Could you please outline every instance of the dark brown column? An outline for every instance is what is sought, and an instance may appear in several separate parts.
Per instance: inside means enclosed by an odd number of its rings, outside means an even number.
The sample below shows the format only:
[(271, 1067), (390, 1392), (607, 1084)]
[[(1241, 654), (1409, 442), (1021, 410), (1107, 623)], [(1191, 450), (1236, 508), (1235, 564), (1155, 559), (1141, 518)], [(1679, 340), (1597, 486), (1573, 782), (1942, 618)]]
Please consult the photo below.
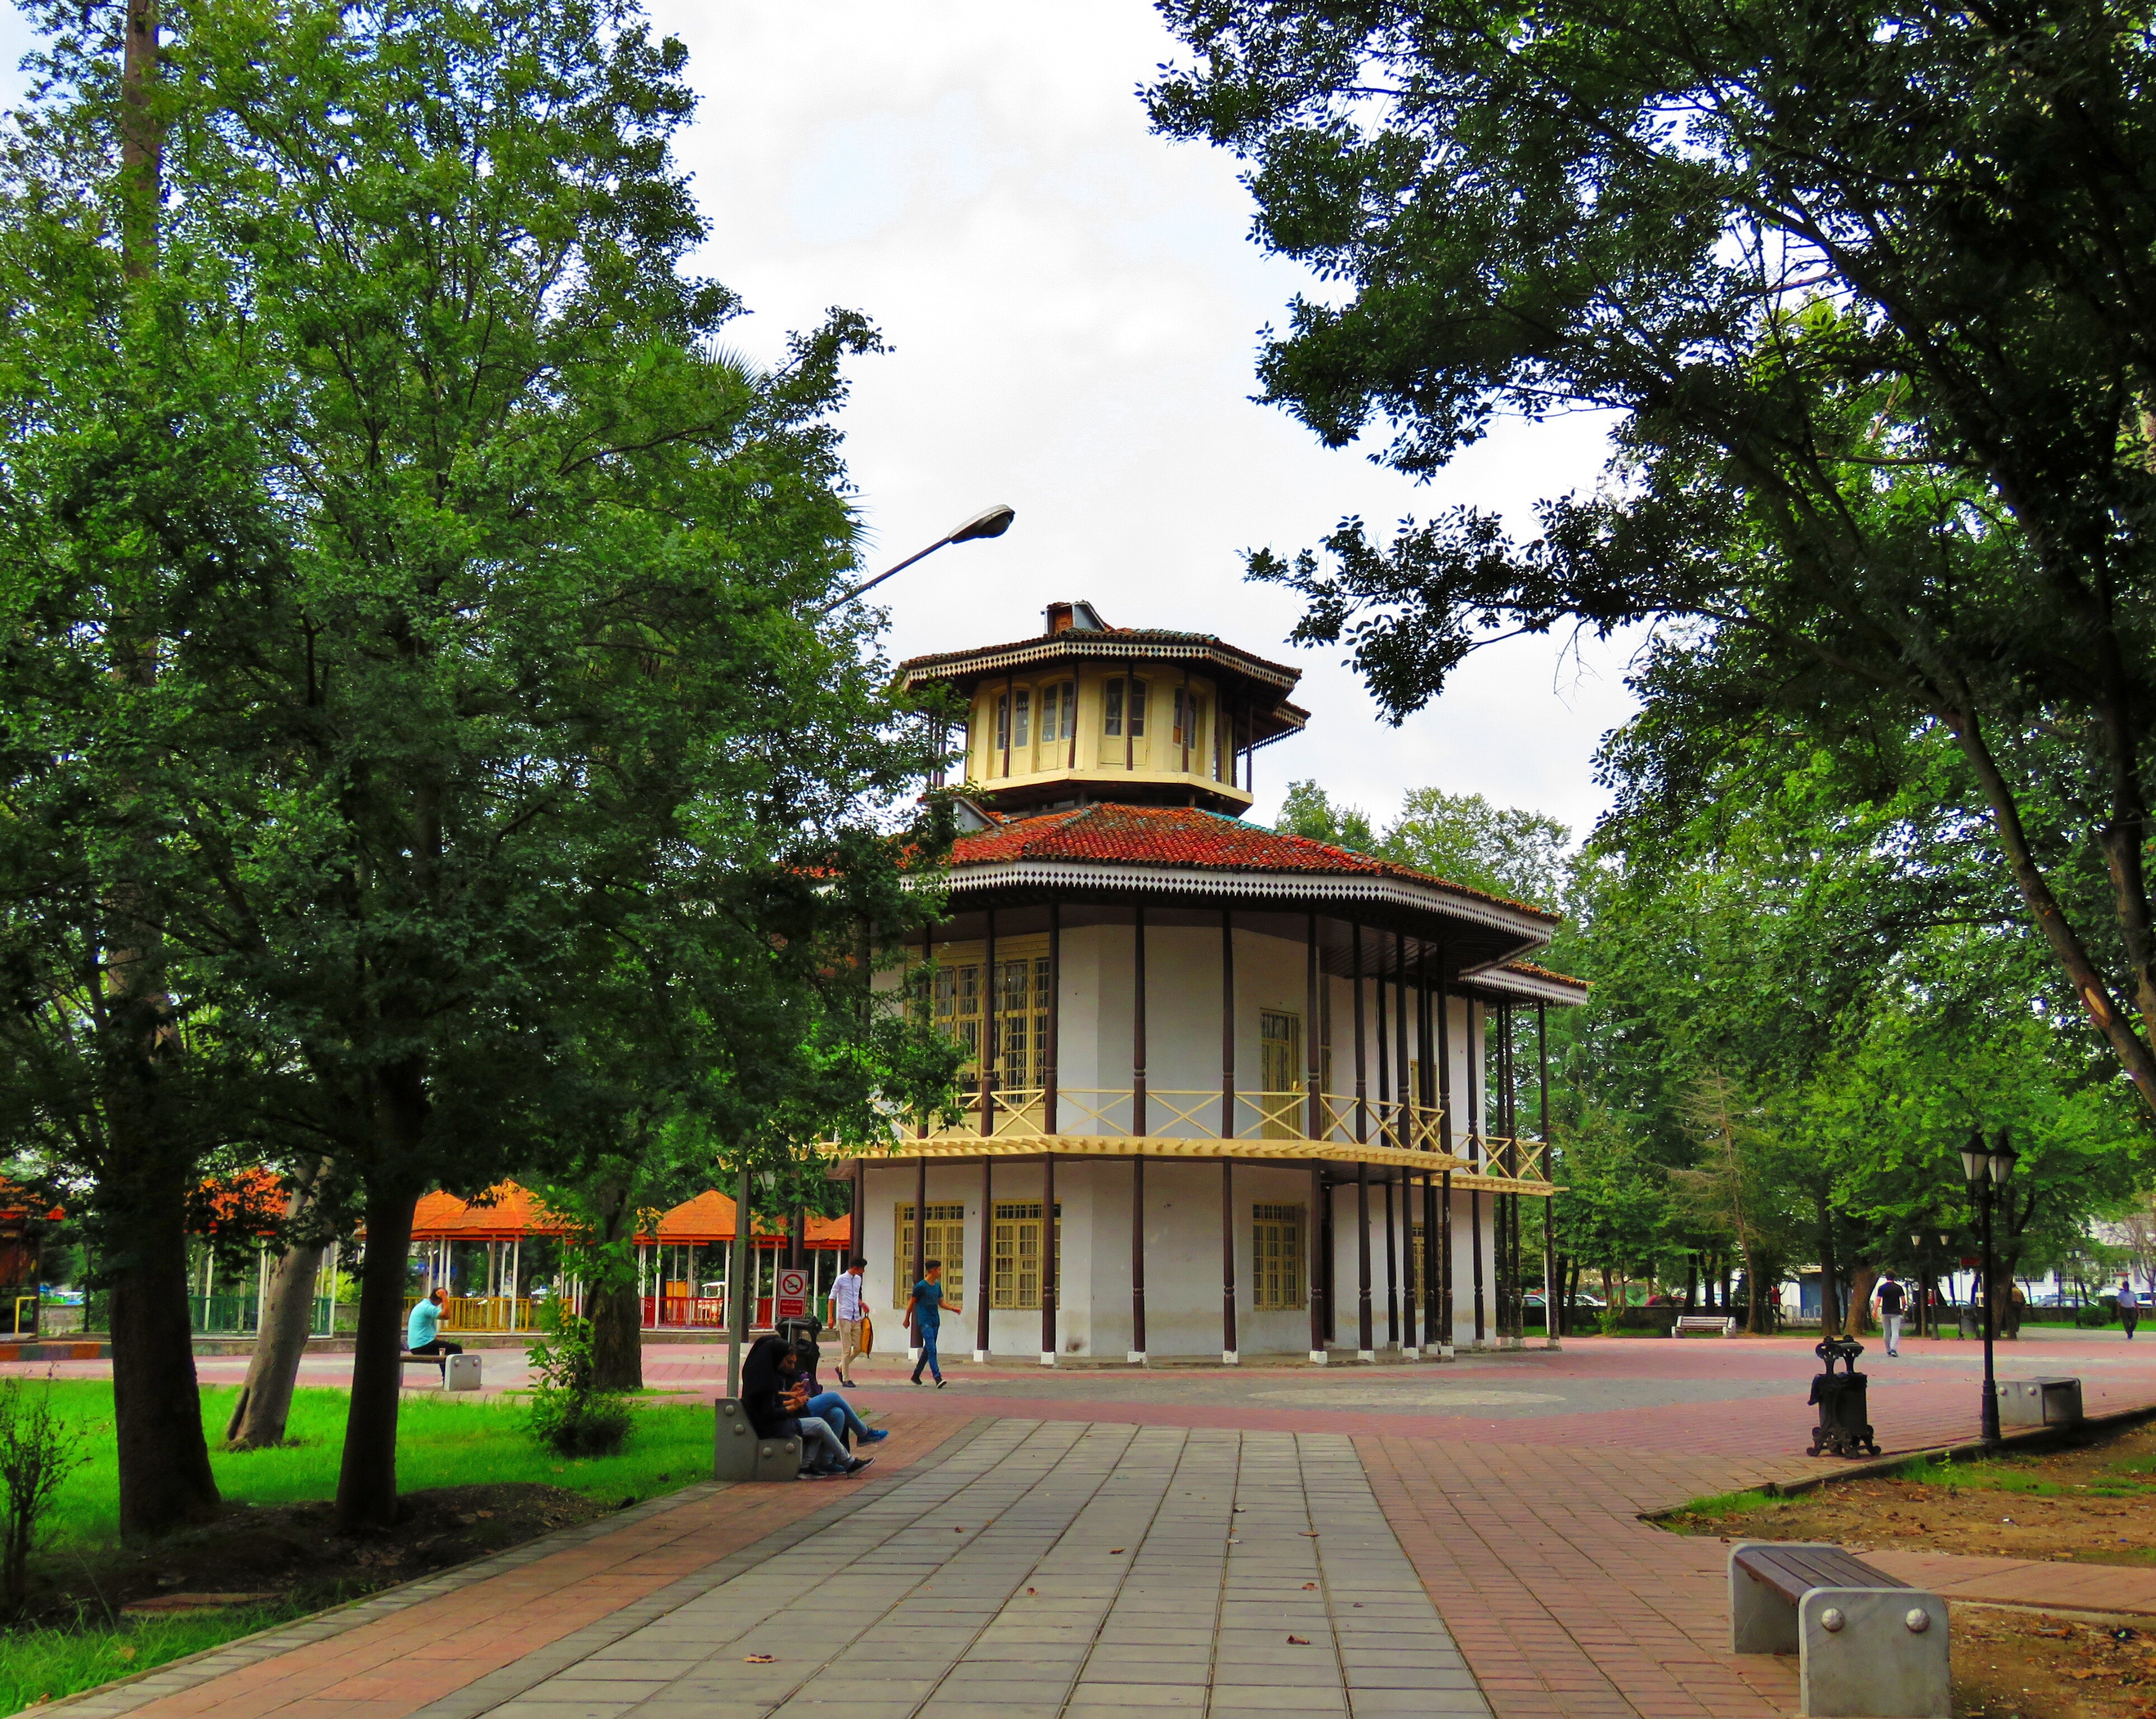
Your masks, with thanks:
[[(1434, 1049), (1435, 1090), (1440, 1114), (1440, 1144), (1448, 1157), (1455, 1152), (1455, 1139), (1449, 1043), (1449, 998), (1445, 974), (1445, 951), (1440, 948), (1435, 986), (1431, 986), (1427, 960), (1423, 966), (1421, 988)], [(1442, 1173), (1439, 1237), (1438, 1326), (1441, 1352), (1449, 1356), (1454, 1350), (1455, 1313), (1452, 1171), (1449, 1167)]]
[(1147, 1059), (1146, 930), (1143, 902), (1134, 907), (1133, 983), (1132, 1005), (1133, 1013), (1132, 1126), (1133, 1138), (1143, 1138), (1147, 1131)]
[(1309, 1201), (1306, 1226), (1306, 1277), (1307, 1302), (1310, 1316), (1310, 1359), (1321, 1364), (1325, 1361), (1327, 1323), (1323, 1306), (1322, 1229), (1319, 1213), (1324, 1197), (1322, 1167), (1314, 1161), (1310, 1167)]
[(978, 1254), (980, 1263), (980, 1276), (973, 1289), (976, 1306), (976, 1359), (985, 1362), (988, 1356), (990, 1332), (990, 1311), (993, 1291), (993, 1159), (983, 1158), (981, 1239)]
[(1142, 1155), (1132, 1159), (1132, 1342), (1127, 1358), (1132, 1364), (1143, 1364), (1147, 1357), (1146, 1306), (1146, 1261), (1144, 1216), (1145, 1160)]
[(925, 1278), (925, 1221), (927, 1182), (927, 1161), (924, 1154), (917, 1160), (913, 1236), (913, 1281), (917, 1284)]
[(1126, 741), (1126, 772), (1134, 769), (1134, 727), (1133, 701), (1135, 684), (1134, 678), (1127, 672), (1124, 680), (1122, 719), (1123, 736)]
[[(1471, 998), (1467, 1006), (1468, 1085), (1468, 1111), (1470, 1161), (1476, 1174), (1486, 1173), (1486, 1147), (1484, 1135), (1484, 1093), (1486, 1079), (1487, 1013), (1484, 1013), (1482, 1040), (1478, 1053), (1476, 1037), (1476, 1004)], [(1479, 1189), (1470, 1189), (1470, 1234), (1475, 1344), (1481, 1348), (1487, 1340), (1485, 1292), (1485, 1271), (1481, 1239), (1481, 1196)]]
[(1015, 726), (1014, 677), (1008, 677), (1004, 704), (1004, 743), (1003, 749), (1003, 777), (1007, 779), (1010, 775), (1011, 747)]
[[(1558, 1317), (1553, 1226), (1554, 1191), (1542, 1198), (1545, 1335), (1546, 1347), (1558, 1347), (1561, 1322)], [(1540, 1132), (1543, 1181), (1554, 1190), (1554, 1166), (1550, 1131), (1548, 1065), (1546, 1005), (1538, 1002), (1537, 1010)], [(1922, 1311), (1920, 1294), (1919, 1320), (1921, 1324)]]
[(856, 1158), (854, 1167), (851, 1211), (849, 1229), (849, 1255), (865, 1257), (865, 1202), (866, 1197), (865, 1159)]
[(1421, 1205), (1424, 1225), (1422, 1265), (1421, 1350), (1427, 1355), (1442, 1339), (1439, 1335), (1442, 1329), (1440, 1319), (1440, 1298), (1439, 1280), (1440, 1236), (1435, 1177), (1426, 1170), (1421, 1177)]
[(1060, 902), (1050, 902), (1049, 911), (1049, 1008), (1044, 1054), (1043, 1131), (1052, 1136), (1058, 1132), (1058, 1062), (1060, 1045)]
[(1082, 692), (1082, 677), (1074, 667), (1071, 684), (1072, 699), (1069, 721), (1067, 769), (1075, 770), (1077, 746), (1076, 735)]
[[(1420, 1090), (1411, 1090), (1408, 995), (1408, 954), (1404, 934), (1395, 932), (1395, 1029), (1398, 1070), (1397, 1091), (1400, 1101), (1400, 1144), (1411, 1147), (1419, 1145), (1414, 1129), (1414, 1106), (1422, 1102)], [(1421, 1027), (1418, 1024), (1418, 1044), (1420, 1040)]]
[(1358, 1358), (1367, 1361), (1374, 1358), (1368, 1166), (1366, 1161), (1357, 1165), (1358, 1296)]
[(1042, 1337), (1041, 1357), (1043, 1365), (1055, 1365), (1058, 1347), (1056, 1308), (1057, 1224), (1055, 1176), (1055, 1158), (1052, 1152), (1044, 1157), (1044, 1188), (1042, 1230), (1041, 1293)]
[(1236, 1301), (1235, 1244), (1236, 1234), (1232, 1159), (1222, 1160), (1222, 1234), (1224, 1287), (1223, 1318), (1223, 1364), (1235, 1364), (1239, 1360)]
[(1324, 1304), (1324, 1339), (1328, 1345), (1337, 1339), (1337, 1239), (1332, 1180), (1328, 1173), (1324, 1178), (1322, 1220)]
[(1307, 959), (1306, 1027), (1306, 1137), (1314, 1140), (1323, 1137), (1319, 1123), (1322, 1102), (1320, 1090), (1322, 1064), (1319, 1040), (1320, 970), (1317, 915), (1313, 912), (1307, 916), (1306, 953)]
[(1353, 1018), (1356, 1107), (1355, 1137), (1358, 1145), (1367, 1144), (1368, 1137), (1368, 1101), (1362, 928), (1358, 921), (1351, 924), (1351, 980), (1353, 993)]
[(986, 915), (980, 1040), (979, 1096), (980, 1116), (978, 1131), (984, 1138), (994, 1133), (995, 1067), (998, 1030), (998, 976), (996, 971), (996, 911), (990, 907)]
[(1386, 1312), (1389, 1345), (1397, 1349), (1400, 1345), (1400, 1333), (1398, 1275), (1397, 1221), (1393, 1173), (1389, 1171), (1383, 1183), (1385, 1227)]
[[(924, 967), (932, 964), (933, 947), (933, 926), (924, 926), (922, 934), (921, 957)], [(935, 979), (932, 972), (929, 975), (927, 1003), (928, 1025), (932, 1029), (934, 1025)], [(916, 1126), (916, 1136), (925, 1140), (930, 1133), (929, 1114), (925, 1111), (921, 1113)], [(954, 997), (954, 1029), (955, 1025), (955, 1000)]]
[[(1394, 1095), (1390, 1066), (1391, 1062), (1383, 939), (1381, 932), (1377, 942), (1373, 992), (1374, 1013), (1374, 1036), (1377, 1054), (1377, 1095), (1381, 1118), (1386, 1114)], [(1399, 1111), (1392, 1110), (1393, 1128), (1389, 1139), (1382, 1119), (1378, 1136), (1382, 1142), (1398, 1147), (1410, 1145), (1411, 1137), (1399, 1128)]]
[(1180, 771), (1186, 775), (1189, 772), (1189, 757), (1194, 723), (1187, 664), (1183, 668), (1180, 690), (1181, 719), (1178, 724), (1181, 737)]
[(1236, 1029), (1233, 929), (1231, 910), (1223, 907), (1221, 913), (1222, 948), (1222, 1102), (1220, 1136), (1224, 1141), (1236, 1138)]

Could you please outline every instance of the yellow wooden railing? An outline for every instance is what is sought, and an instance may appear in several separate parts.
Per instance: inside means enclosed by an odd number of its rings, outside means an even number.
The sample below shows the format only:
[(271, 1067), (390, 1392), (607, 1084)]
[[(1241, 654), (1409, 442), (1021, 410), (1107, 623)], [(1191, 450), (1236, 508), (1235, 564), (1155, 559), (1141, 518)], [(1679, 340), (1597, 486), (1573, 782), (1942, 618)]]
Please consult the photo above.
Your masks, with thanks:
[[(1056, 1093), (1055, 1133), (1066, 1137), (1221, 1138), (1223, 1098), (1219, 1088), (1199, 1090), (1148, 1087), (1145, 1092), (1143, 1129), (1136, 1126), (1136, 1089), (1061, 1088)], [(1234, 1097), (1234, 1139), (1309, 1140), (1347, 1145), (1357, 1140), (1358, 1101), (1350, 1096), (1322, 1091), (1315, 1099), (1303, 1090), (1238, 1090)], [(982, 1129), (982, 1096), (975, 1091), (956, 1123), (938, 1122), (927, 1131), (929, 1139), (978, 1138), (985, 1131), (999, 1137), (1037, 1137), (1049, 1134), (1045, 1090), (1038, 1087), (993, 1089), (986, 1096), (993, 1126)], [(1445, 1150), (1444, 1110), (1404, 1100), (1365, 1100), (1362, 1137), (1370, 1145), (1399, 1150), (1438, 1152)], [(906, 1136), (919, 1136), (918, 1125), (903, 1129)], [(1463, 1142), (1455, 1135), (1451, 1149), (1460, 1151)]]

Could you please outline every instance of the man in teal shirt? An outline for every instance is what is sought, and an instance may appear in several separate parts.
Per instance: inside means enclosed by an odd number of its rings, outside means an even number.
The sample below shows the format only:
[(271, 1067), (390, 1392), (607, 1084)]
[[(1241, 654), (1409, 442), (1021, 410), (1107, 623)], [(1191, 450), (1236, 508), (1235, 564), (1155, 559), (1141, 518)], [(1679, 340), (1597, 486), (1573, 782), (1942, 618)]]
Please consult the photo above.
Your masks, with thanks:
[(446, 1299), (445, 1292), (438, 1287), (418, 1302), (413, 1309), (408, 1323), (407, 1349), (412, 1355), (437, 1357), (445, 1383), (447, 1357), (464, 1352), (460, 1345), (442, 1340), (438, 1335), (441, 1308)]
[(924, 1367), (932, 1373), (937, 1388), (945, 1386), (937, 1349), (941, 1312), (947, 1306), (954, 1313), (963, 1311), (956, 1302), (946, 1302), (942, 1281), (942, 1262), (932, 1260), (925, 1262), (924, 1278), (914, 1286), (905, 1316), (921, 1353), (912, 1374), (912, 1383), (919, 1384)]

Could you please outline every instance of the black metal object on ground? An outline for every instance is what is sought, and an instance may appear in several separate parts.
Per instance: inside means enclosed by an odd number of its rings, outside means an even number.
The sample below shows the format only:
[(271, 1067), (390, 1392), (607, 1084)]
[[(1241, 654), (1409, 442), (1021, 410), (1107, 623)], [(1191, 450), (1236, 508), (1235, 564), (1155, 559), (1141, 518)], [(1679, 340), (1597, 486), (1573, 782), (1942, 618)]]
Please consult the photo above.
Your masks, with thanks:
[[(1866, 1376), (1856, 1370), (1856, 1360), (1863, 1352), (1863, 1346), (1851, 1339), (1828, 1337), (1815, 1347), (1815, 1353), (1823, 1361), (1825, 1370), (1813, 1379), (1809, 1401), (1818, 1408), (1818, 1421), (1808, 1453), (1815, 1456), (1824, 1451), (1845, 1458), (1880, 1454), (1868, 1417)], [(1835, 1370), (1838, 1360), (1845, 1370), (1838, 1374)]]

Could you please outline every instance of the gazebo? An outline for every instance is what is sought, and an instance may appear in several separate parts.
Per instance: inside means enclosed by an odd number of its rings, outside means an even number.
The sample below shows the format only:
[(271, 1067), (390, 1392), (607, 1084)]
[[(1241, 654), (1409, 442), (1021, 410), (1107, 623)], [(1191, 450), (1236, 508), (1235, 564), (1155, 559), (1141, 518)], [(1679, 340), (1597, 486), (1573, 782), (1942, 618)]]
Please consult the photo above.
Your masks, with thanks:
[[(1109, 628), (1087, 603), (1060, 603), (1038, 638), (914, 659), (902, 666), (910, 688), (947, 687), (968, 710), (959, 803), (966, 827), (950, 860), (947, 914), (916, 952), (933, 966), (933, 1019), (971, 1053), (960, 1121), (906, 1120), (889, 1142), (851, 1155), (855, 1207), (875, 1303), (898, 1307), (927, 1259), (937, 1258), (974, 1331), (973, 1353), (1145, 1362), (1155, 1356), (1450, 1357), (1456, 1347), (1523, 1342), (1523, 1258), (1538, 1242), (1548, 1271), (1545, 1010), (1583, 1002), (1586, 987), (1525, 959), (1550, 941), (1557, 916), (1376, 857), (1244, 824), (1254, 752), (1302, 729), (1307, 715), (1287, 700), (1298, 674), (1206, 634)], [(1532, 1133), (1519, 1120), (1523, 1047), (1542, 1085)]]

